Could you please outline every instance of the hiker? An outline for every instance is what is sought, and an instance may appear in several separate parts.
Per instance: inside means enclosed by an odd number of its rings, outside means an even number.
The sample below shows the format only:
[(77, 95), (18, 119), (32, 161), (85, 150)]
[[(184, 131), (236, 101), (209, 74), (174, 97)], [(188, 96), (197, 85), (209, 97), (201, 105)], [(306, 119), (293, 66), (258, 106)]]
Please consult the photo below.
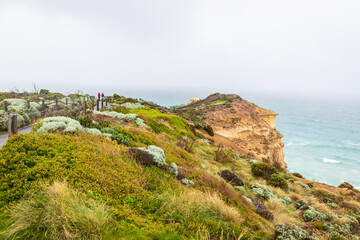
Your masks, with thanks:
[(99, 101), (101, 96), (99, 92), (98, 93), (98, 97)]
[(104, 100), (104, 98), (105, 96), (103, 92), (102, 95), (101, 95)]

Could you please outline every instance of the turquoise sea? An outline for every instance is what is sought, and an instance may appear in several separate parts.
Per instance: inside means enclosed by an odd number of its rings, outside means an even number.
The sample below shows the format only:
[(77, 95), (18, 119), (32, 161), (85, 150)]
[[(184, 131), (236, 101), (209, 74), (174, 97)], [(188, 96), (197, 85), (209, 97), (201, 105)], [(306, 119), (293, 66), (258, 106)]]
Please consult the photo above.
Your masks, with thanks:
[[(283, 134), (285, 160), (288, 165), (288, 169), (292, 172), (299, 172), (308, 179), (326, 183), (332, 185), (339, 185), (342, 181), (347, 181), (354, 185), (356, 188), (360, 189), (360, 102), (350, 101), (339, 98), (335, 99), (285, 96), (287, 97), (274, 96), (261, 94), (237, 93), (245, 99), (254, 103), (259, 106), (273, 110), (279, 114), (276, 120), (277, 124), (276, 129)], [(122, 95), (146, 99), (164, 106), (176, 105), (188, 102), (190, 98), (195, 97), (203, 98), (211, 93), (185, 92), (123, 91)]]

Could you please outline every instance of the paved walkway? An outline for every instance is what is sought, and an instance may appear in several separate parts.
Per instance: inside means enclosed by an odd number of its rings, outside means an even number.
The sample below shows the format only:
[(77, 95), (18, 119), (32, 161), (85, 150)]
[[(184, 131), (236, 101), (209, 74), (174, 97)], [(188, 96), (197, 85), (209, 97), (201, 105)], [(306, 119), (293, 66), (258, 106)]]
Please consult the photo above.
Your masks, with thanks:
[[(8, 133), (6, 133), (1, 135), (0, 136), (0, 147), (1, 149), (4, 144), (5, 146), (5, 144), (8, 139)], [(19, 129), (18, 133), (23, 133), (21, 134), (29, 133), (31, 131), (32, 127), (33, 126), (29, 126)]]

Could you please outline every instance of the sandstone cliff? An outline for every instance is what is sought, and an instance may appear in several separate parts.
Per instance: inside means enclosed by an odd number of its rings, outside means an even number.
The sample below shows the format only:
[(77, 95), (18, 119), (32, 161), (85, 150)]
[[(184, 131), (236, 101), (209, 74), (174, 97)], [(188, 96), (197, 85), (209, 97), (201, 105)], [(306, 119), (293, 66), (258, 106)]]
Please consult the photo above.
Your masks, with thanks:
[(199, 117), (203, 124), (209, 125), (213, 128), (215, 135), (213, 138), (216, 144), (236, 146), (237, 150), (258, 160), (268, 162), (278, 166), (284, 170), (287, 166), (284, 160), (284, 156), (283, 149), (284, 145), (281, 140), (283, 136), (275, 129), (276, 125), (275, 121), (276, 113), (266, 109), (261, 108), (243, 99), (236, 95), (222, 94), (211, 95), (207, 98), (179, 109), (184, 111), (192, 109), (199, 113)]

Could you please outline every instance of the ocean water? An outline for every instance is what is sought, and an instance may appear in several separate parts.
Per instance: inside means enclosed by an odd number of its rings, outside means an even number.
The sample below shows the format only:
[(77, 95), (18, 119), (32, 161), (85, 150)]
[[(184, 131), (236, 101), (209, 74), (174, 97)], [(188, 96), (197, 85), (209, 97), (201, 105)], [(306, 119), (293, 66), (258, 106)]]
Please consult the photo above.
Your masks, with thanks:
[[(243, 98), (254, 103), (258, 106), (273, 110), (279, 114), (276, 119), (277, 125), (276, 129), (283, 134), (285, 160), (291, 172), (298, 172), (308, 179), (317, 181), (337, 186), (343, 181), (347, 181), (354, 185), (357, 189), (360, 189), (360, 103), (341, 99), (328, 99), (286, 96), (286, 97), (257, 94), (247, 94), (237, 93)], [(212, 93), (196, 92), (178, 92), (128, 91), (122, 91), (122, 95), (146, 99), (164, 106), (176, 105), (188, 102), (190, 98), (195, 97), (203, 98)]]
[(314, 180), (336, 186), (344, 181), (348, 181), (358, 189), (360, 189), (360, 103), (354, 101), (314, 98), (276, 97), (272, 96), (261, 97), (253, 97), (253, 101), (259, 106), (271, 109), (279, 114), (276, 119), (277, 125), (276, 129), (282, 133), (283, 137), (285, 160), (288, 165), (288, 169), (292, 172), (298, 172), (305, 176), (307, 179)]

